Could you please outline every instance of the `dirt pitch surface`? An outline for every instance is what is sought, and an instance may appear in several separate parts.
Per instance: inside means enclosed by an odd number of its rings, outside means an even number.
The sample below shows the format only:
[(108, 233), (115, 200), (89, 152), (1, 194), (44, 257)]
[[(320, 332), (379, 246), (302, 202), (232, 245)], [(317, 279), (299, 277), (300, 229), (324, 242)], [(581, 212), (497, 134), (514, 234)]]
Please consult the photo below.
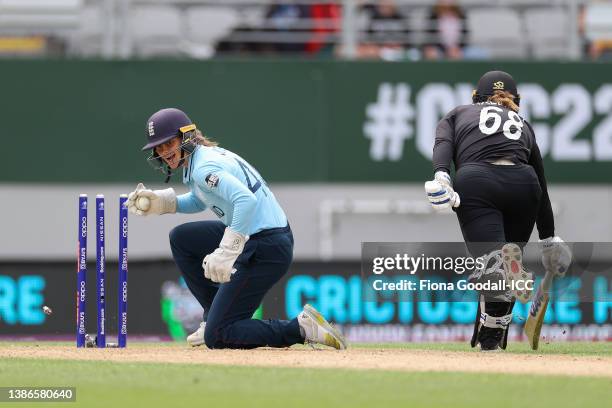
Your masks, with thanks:
[(612, 378), (612, 357), (528, 354), (463, 352), (422, 350), (356, 348), (343, 351), (327, 350), (314, 350), (307, 348), (240, 350), (209, 350), (202, 347), (196, 348), (162, 347), (151, 345), (135, 345), (125, 349), (77, 349), (73, 346), (38, 345), (26, 346), (21, 345), (0, 348), (0, 358), (20, 358), (127, 362), (180, 363), (243, 366), (353, 369), (366, 370), (416, 371), (421, 372), (434, 371), (504, 373), (572, 376), (594, 376)]

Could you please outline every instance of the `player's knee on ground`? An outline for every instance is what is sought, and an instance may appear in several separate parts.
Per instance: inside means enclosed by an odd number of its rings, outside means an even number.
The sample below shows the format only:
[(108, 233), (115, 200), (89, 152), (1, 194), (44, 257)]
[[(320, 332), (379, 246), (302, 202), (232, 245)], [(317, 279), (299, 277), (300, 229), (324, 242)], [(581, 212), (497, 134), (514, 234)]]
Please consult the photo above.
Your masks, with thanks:
[(221, 330), (218, 326), (212, 326), (207, 323), (206, 329), (204, 333), (204, 340), (207, 347), (211, 349), (218, 348), (225, 348), (222, 343), (220, 334)]

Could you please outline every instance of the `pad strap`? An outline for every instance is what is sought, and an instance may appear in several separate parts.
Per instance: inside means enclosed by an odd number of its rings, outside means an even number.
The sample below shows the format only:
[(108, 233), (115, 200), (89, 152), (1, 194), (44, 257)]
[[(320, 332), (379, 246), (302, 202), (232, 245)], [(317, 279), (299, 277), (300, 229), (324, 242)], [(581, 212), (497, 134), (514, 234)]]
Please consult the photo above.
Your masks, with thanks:
[(513, 315), (512, 313), (502, 316), (492, 316), (488, 314), (481, 310), (480, 315), (480, 322), (482, 326), (492, 328), (497, 328), (506, 329), (512, 320)]

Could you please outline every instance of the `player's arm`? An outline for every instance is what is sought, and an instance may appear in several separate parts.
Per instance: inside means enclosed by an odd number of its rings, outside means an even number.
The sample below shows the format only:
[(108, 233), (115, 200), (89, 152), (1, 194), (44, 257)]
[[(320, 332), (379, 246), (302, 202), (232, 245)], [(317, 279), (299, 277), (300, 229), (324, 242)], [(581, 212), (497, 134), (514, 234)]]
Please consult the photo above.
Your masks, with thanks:
[(205, 204), (200, 200), (191, 191), (187, 193), (180, 195), (176, 197), (176, 213), (184, 213), (188, 214), (195, 213), (203, 211), (207, 208)]
[(459, 196), (452, 188), (450, 173), (451, 162), (453, 157), (454, 147), (454, 111), (451, 111), (438, 123), (437, 127), (432, 159), (434, 171), (434, 180), (425, 182), (425, 188), (428, 199), (435, 210), (443, 210), (451, 207), (455, 208), (460, 205), (460, 200)]
[[(554, 236), (555, 229), (554, 226), (554, 218), (551, 204), (547, 188), (547, 184), (544, 172), (543, 162), (539, 148), (535, 140), (535, 136), (528, 163), (533, 167), (537, 175), (542, 194), (536, 223), (540, 239), (543, 239)], [(531, 126), (526, 122), (530, 130), (531, 130)]]
[(233, 266), (237, 258), (242, 252), (249, 237), (247, 233), (257, 205), (257, 198), (244, 184), (230, 173), (222, 169), (214, 169), (210, 172), (210, 168), (205, 167), (198, 170), (194, 177), (201, 187), (231, 203), (233, 207), (232, 219), (225, 231), (218, 248), (212, 253), (205, 256), (203, 263), (205, 277), (219, 283), (228, 282), (235, 270)]
[(531, 126), (526, 122), (531, 132), (534, 136), (534, 140), (529, 159), (528, 164), (534, 168), (542, 191), (536, 223), (542, 249), (542, 262), (547, 271), (550, 271), (558, 276), (563, 276), (569, 267), (572, 257), (570, 249), (559, 236), (555, 236), (554, 217), (550, 200), (547, 188), (547, 184), (544, 172), (543, 161)]
[(454, 146), (454, 118), (453, 111), (445, 116), (437, 125), (432, 160), (434, 172), (443, 171), (450, 174), (451, 162), (453, 158)]

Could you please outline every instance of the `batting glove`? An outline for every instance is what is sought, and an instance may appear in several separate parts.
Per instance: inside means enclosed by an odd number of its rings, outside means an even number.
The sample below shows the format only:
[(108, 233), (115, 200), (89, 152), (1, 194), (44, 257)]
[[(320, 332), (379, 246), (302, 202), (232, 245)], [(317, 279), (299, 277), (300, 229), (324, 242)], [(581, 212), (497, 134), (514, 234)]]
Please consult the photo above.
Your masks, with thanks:
[(452, 207), (457, 208), (460, 204), (460, 199), (458, 194), (452, 188), (451, 179), (449, 174), (443, 171), (439, 171), (435, 173), (434, 180), (425, 182), (425, 189), (428, 199), (435, 210), (440, 211), (445, 210)]
[(229, 282), (232, 274), (237, 270), (233, 266), (237, 258), (243, 251), (245, 244), (249, 237), (236, 232), (227, 227), (222, 239), (217, 249), (212, 253), (206, 256), (203, 261), (204, 276), (214, 282), (221, 283)]
[(141, 183), (139, 183), (135, 190), (128, 195), (127, 203), (126, 204), (129, 212), (138, 215), (158, 215), (176, 212), (176, 194), (172, 188), (161, 190), (152, 190), (148, 189)]
[(542, 264), (547, 271), (552, 271), (556, 276), (561, 277), (565, 275), (572, 261), (572, 254), (570, 249), (566, 243), (558, 236), (554, 236), (539, 241), (542, 251)]

